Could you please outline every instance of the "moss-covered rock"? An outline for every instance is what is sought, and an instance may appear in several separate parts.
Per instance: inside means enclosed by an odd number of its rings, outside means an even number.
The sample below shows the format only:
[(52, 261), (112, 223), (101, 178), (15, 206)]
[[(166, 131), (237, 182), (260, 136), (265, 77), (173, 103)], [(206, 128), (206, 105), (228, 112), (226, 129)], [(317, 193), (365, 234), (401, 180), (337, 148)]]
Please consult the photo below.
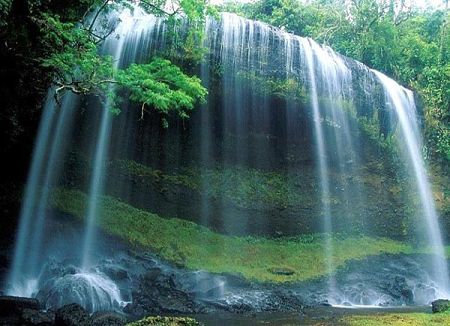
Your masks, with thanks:
[[(306, 165), (297, 170), (264, 170), (240, 166), (208, 167), (189, 166), (172, 171), (164, 171), (130, 160), (114, 160), (110, 166), (110, 179), (113, 184), (107, 188), (108, 194), (121, 199), (138, 208), (151, 211), (160, 215), (182, 218), (204, 225), (224, 234), (242, 236), (246, 235), (276, 237), (323, 232), (320, 187), (314, 166)], [(409, 228), (415, 225), (408, 220), (408, 215), (410, 206), (406, 205), (406, 187), (397, 184), (389, 169), (376, 160), (360, 168), (352, 174), (345, 174), (332, 171), (329, 176), (331, 184), (331, 194), (327, 201), (331, 209), (333, 228), (336, 232), (342, 232), (403, 239), (411, 233)], [(361, 196), (361, 200), (355, 200), (355, 196)], [(355, 189), (365, 189), (358, 193)], [(350, 207), (349, 198), (353, 199)]]
[(432, 309), (433, 313), (440, 313), (448, 311), (450, 312), (450, 300), (440, 299), (432, 302)]
[[(222, 198), (231, 202), (237, 207), (244, 209), (249, 208), (263, 209), (272, 206), (284, 208), (299, 202), (311, 206), (318, 193), (314, 192), (305, 193), (299, 190), (310, 185), (315, 182), (313, 169), (309, 174), (309, 178), (304, 178), (301, 183), (293, 181), (293, 176), (272, 171), (272, 172), (240, 167), (230, 168), (216, 168), (212, 169), (188, 168), (182, 169), (178, 174), (168, 174), (161, 171), (134, 161), (124, 160), (119, 160), (113, 163), (113, 167), (117, 173), (138, 178), (145, 183), (159, 183), (162, 191), (164, 185), (173, 186), (183, 186), (195, 191), (203, 192), (208, 196), (216, 198)], [(206, 183), (207, 187), (203, 187)]]
[(193, 318), (183, 317), (163, 317), (158, 316), (154, 317), (147, 317), (141, 320), (127, 324), (127, 326), (198, 326), (202, 325)]

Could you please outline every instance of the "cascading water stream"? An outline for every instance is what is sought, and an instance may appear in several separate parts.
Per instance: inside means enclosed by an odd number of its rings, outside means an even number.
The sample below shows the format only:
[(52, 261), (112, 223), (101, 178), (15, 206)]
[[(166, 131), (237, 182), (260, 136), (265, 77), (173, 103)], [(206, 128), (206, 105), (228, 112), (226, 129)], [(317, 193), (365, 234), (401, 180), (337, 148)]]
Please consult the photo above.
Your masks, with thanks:
[[(321, 46), (310, 39), (300, 39), (300, 46), (307, 72), (311, 93), (311, 104), (313, 112), (317, 157), (319, 164), (319, 175), (321, 187), (321, 201), (323, 208), (323, 222), (325, 235), (326, 261), (327, 270), (330, 275), (328, 301), (333, 304), (338, 304), (340, 300), (334, 276), (335, 266), (333, 259), (334, 250), (332, 242), (333, 224), (330, 203), (332, 199), (332, 194), (329, 176), (332, 172), (333, 164), (342, 176), (346, 176), (355, 173), (350, 166), (355, 155), (348, 122), (342, 103), (349, 97), (352, 86), (352, 80), (351, 71), (346, 65), (342, 58), (337, 55), (330, 48)], [(345, 184), (340, 184), (338, 190), (344, 192), (342, 207), (344, 214), (349, 215), (350, 209), (349, 204), (351, 195)], [(325, 127), (328, 123), (333, 130), (333, 137), (327, 136)], [(352, 189), (359, 197), (362, 193), (362, 189)], [(335, 159), (329, 159), (330, 155)], [(348, 156), (352, 157), (349, 161)], [(359, 200), (364, 200), (360, 197)]]
[[(211, 149), (212, 147), (211, 142), (213, 130), (211, 125), (212, 119), (206, 103), (201, 108), (201, 125), (204, 127), (200, 136), (200, 145), (201, 149), (200, 156), (200, 160), (205, 168), (210, 168), (211, 164)], [(201, 200), (201, 212), (200, 212), (203, 225), (209, 226), (208, 213), (209, 213), (207, 196), (205, 194), (208, 187), (208, 181), (203, 177), (201, 181), (201, 186), (203, 190), (203, 194)], [(203, 84), (206, 88), (210, 82), (210, 60), (204, 60), (201, 65), (200, 70), (200, 76)], [(205, 29), (206, 35), (212, 35), (214, 23), (211, 18), (207, 18), (205, 25)], [(203, 46), (206, 48), (213, 48), (212, 42), (212, 38), (205, 38)], [(210, 99), (207, 100), (207, 104), (208, 102)]]
[(72, 94), (67, 94), (63, 100), (61, 112), (56, 125), (55, 132), (56, 137), (52, 138), (51, 148), (46, 165), (46, 170), (43, 176), (40, 198), (37, 204), (35, 222), (36, 227), (31, 237), (31, 248), (29, 252), (29, 262), (26, 263), (30, 266), (28, 272), (35, 274), (39, 272), (36, 268), (38, 263), (37, 261), (41, 253), (43, 239), (42, 239), (45, 227), (45, 218), (48, 202), (52, 188), (53, 188), (59, 173), (61, 155), (64, 151), (64, 140), (70, 129), (66, 126), (71, 125), (71, 120), (73, 117), (73, 111), (76, 103), (76, 97)]
[(402, 87), (393, 80), (378, 71), (373, 71), (382, 83), (386, 96), (386, 100), (395, 111), (398, 118), (402, 137), (400, 146), (406, 146), (407, 159), (412, 167), (412, 174), (414, 178), (419, 195), (422, 208), (422, 212), (425, 218), (426, 231), (429, 244), (434, 255), (433, 260), (433, 278), (437, 285), (439, 297), (450, 297), (450, 288), (449, 273), (445, 258), (445, 251), (438, 221), (438, 217), (426, 171), (425, 164), (421, 154), (422, 143), (417, 122), (417, 115), (413, 92)]
[[(334, 269), (332, 242), (330, 237), (333, 230), (330, 202), (332, 195), (329, 178), (331, 170), (329, 165), (334, 161), (340, 172), (353, 178), (358, 172), (353, 167), (358, 163), (358, 159), (355, 155), (354, 142), (350, 134), (349, 124), (347, 116), (349, 114), (344, 107), (346, 101), (351, 105), (355, 105), (353, 85), (358, 79), (353, 80), (351, 71), (344, 59), (328, 48), (320, 46), (313, 41), (288, 34), (277, 30), (258, 22), (250, 22), (234, 15), (224, 14), (222, 18), (222, 44), (220, 53), (222, 62), (228, 62), (233, 68), (233, 75), (248, 69), (265, 73), (267, 59), (263, 59), (269, 50), (269, 44), (275, 48), (277, 42), (282, 43), (286, 54), (285, 61), (285, 77), (303, 78), (298, 73), (303, 73), (310, 87), (310, 99), (313, 115), (318, 166), (321, 189), (321, 196), (323, 223), (323, 230), (327, 235), (325, 249), (326, 264), (330, 275)], [(352, 200), (364, 201), (364, 190), (362, 184), (356, 184), (349, 190), (344, 183), (340, 190), (344, 192), (344, 201), (342, 205), (349, 214), (352, 208)], [(224, 106), (233, 107), (230, 116), (240, 117), (243, 101), (239, 83), (237, 83), (239, 90), (233, 93), (236, 97), (234, 103)], [(294, 63), (296, 56), (294, 52), (296, 42), (304, 56), (304, 61), (300, 60), (300, 67), (303, 63), (303, 70), (295, 71), (295, 67), (299, 66)], [(365, 85), (357, 85), (369, 91), (374, 90), (376, 82), (372, 79)], [(333, 124), (334, 140), (325, 131), (324, 124)], [(331, 276), (329, 298), (331, 302), (337, 302), (333, 299), (335, 284)], [(230, 85), (236, 84), (235, 77), (228, 81), (224, 76), (225, 84)], [(423, 184), (421, 175), (417, 173), (415, 177), (418, 183)], [(330, 158), (332, 144), (334, 144), (336, 153)], [(439, 230), (438, 226), (430, 226), (430, 229)], [(324, 99), (329, 101), (328, 105), (322, 103)], [(258, 58), (255, 65), (251, 58)], [(439, 283), (446, 287), (445, 282), (440, 281)], [(430, 195), (427, 202), (432, 202)], [(438, 242), (441, 237), (435, 236)], [(445, 268), (442, 274), (447, 275)], [(293, 123), (288, 119), (287, 124)], [(434, 218), (427, 218), (428, 222)]]
[[(104, 181), (109, 144), (111, 129), (111, 121), (112, 117), (111, 108), (111, 101), (108, 99), (102, 109), (100, 127), (98, 132), (93, 163), (92, 175), (90, 179), (89, 197), (87, 207), (85, 233), (82, 250), (83, 255), (82, 260), (82, 269), (87, 270), (91, 264), (90, 257), (94, 246), (94, 242), (96, 225), (99, 214), (99, 199), (103, 193)], [(127, 40), (127, 35), (135, 25), (135, 21), (131, 15), (124, 12), (119, 16), (120, 23), (116, 32), (119, 37), (113, 38), (108, 38), (105, 42), (104, 47), (107, 53), (113, 53), (114, 64), (114, 68), (118, 68), (122, 59), (124, 45)], [(114, 86), (111, 85), (109, 91), (114, 93)]]
[(10, 287), (7, 292), (12, 295), (32, 296), (36, 291), (37, 279), (40, 272), (40, 265), (39, 261), (42, 257), (43, 236), (45, 231), (46, 223), (47, 205), (51, 190), (54, 186), (61, 169), (61, 160), (64, 156), (67, 134), (69, 133), (76, 99), (74, 95), (68, 94), (63, 98), (61, 107), (57, 108), (53, 89), (49, 89), (38, 136), (24, 198), (24, 203), (21, 209), (19, 231), (16, 243), (14, 259), (9, 279)]
[(319, 172), (321, 195), (321, 199), (323, 219), (323, 228), (325, 235), (325, 262), (328, 275), (330, 275), (329, 282), (329, 289), (331, 293), (335, 292), (335, 281), (333, 276), (334, 266), (333, 259), (332, 232), (331, 211), (329, 203), (330, 193), (330, 189), (328, 175), (328, 170), (323, 127), (319, 104), (319, 100), (317, 90), (316, 75), (314, 70), (315, 68), (314, 52), (309, 39), (301, 39), (301, 46), (307, 67), (311, 93), (311, 103), (313, 111), (313, 115), (317, 153), (317, 157), (319, 164)]

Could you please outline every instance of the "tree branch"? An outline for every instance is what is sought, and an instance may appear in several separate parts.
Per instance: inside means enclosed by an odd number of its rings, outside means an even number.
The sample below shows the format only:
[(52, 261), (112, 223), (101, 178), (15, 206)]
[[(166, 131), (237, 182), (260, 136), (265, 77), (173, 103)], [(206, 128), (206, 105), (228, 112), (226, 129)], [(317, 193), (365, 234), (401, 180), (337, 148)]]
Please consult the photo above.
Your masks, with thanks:
[[(180, 12), (181, 7), (178, 7), (175, 11), (175, 8), (172, 12), (168, 12), (161, 8), (162, 7), (157, 6), (146, 0), (141, 0), (140, 2), (144, 4), (166, 16), (170, 17), (174, 16)], [(173, 6), (172, 7), (173, 9)]]
[[(117, 81), (112, 79), (105, 79), (94, 82), (93, 81), (90, 85), (86, 87), (82, 87), (79, 82), (74, 82), (66, 83), (58, 81), (54, 82), (58, 86), (55, 91), (55, 94), (58, 95), (63, 91), (68, 90), (74, 93), (74, 94), (83, 95), (89, 94), (94, 92), (98, 86), (105, 84), (121, 84)], [(99, 90), (98, 88), (97, 91)]]
[(145, 107), (145, 103), (142, 103), (141, 110), (141, 115), (140, 120), (144, 120), (144, 113)]
[(105, 0), (102, 5), (97, 11), (88, 29), (89, 32), (92, 32), (93, 26), (94, 28), (95, 23), (98, 18), (100, 14), (104, 9), (106, 7), (110, 0)]

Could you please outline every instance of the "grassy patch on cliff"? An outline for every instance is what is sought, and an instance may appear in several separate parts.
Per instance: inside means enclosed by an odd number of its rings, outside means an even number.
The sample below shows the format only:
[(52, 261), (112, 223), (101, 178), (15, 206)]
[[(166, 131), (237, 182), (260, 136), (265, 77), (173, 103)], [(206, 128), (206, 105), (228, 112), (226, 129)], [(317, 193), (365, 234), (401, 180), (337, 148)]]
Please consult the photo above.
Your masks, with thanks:
[(405, 313), (379, 314), (367, 316), (360, 316), (356, 315), (343, 317), (341, 325), (356, 326), (427, 326), (435, 326), (450, 325), (450, 311), (445, 313), (438, 314), (424, 313)]
[[(324, 239), (320, 236), (305, 236), (293, 238), (271, 239), (247, 237), (233, 237), (222, 235), (191, 222), (175, 218), (169, 219), (138, 209), (111, 197), (104, 196), (101, 200), (101, 216), (98, 223), (106, 232), (118, 236), (131, 244), (151, 249), (162, 258), (190, 269), (201, 269), (217, 273), (238, 273), (251, 280), (274, 282), (284, 282), (301, 281), (316, 278), (326, 274), (326, 265), (324, 259)], [(383, 253), (407, 253), (411, 251), (410, 246), (388, 239), (363, 237), (341, 238), (337, 237), (332, 240), (334, 248), (334, 261), (336, 266), (342, 266), (346, 261)], [(86, 194), (76, 190), (59, 189), (54, 194), (51, 205), (58, 209), (82, 219), (86, 210)]]

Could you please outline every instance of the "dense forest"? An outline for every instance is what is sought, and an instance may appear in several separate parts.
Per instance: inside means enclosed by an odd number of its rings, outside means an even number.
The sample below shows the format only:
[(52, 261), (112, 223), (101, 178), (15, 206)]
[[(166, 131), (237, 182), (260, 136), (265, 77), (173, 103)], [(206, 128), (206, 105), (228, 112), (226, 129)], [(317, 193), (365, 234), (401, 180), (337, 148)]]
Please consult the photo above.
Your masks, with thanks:
[(265, 0), (243, 1), (175, 0), (0, 0), (0, 149), (3, 165), (0, 174), (0, 325), (281, 325), (443, 325), (450, 322), (450, 1), (374, 0)]

